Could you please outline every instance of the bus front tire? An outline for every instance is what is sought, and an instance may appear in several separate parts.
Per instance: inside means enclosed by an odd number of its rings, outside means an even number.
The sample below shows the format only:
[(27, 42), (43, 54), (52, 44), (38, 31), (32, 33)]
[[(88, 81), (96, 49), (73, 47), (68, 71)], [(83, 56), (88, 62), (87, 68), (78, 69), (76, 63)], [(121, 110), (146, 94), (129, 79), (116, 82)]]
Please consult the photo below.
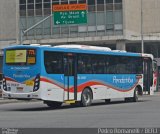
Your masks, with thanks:
[(139, 92), (138, 93), (138, 88), (136, 86), (133, 97), (131, 97), (125, 98), (125, 102), (138, 102)]
[(52, 108), (59, 108), (62, 104), (62, 102), (49, 101), (44, 101), (45, 104), (48, 104), (46, 105)]
[(81, 102), (81, 106), (86, 107), (91, 105), (93, 97), (92, 98), (92, 93), (90, 89), (89, 88), (85, 88), (82, 93)]
[(133, 99), (132, 97), (133, 102), (138, 102), (139, 92), (138, 93), (138, 88), (136, 87), (135, 89)]

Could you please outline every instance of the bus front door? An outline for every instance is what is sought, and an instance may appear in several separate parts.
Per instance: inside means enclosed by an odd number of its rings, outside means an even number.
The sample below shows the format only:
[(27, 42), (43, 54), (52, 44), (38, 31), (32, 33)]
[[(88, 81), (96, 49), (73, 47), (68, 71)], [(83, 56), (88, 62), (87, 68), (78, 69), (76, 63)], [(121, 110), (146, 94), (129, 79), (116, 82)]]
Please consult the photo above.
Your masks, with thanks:
[(153, 84), (153, 73), (152, 66), (152, 62), (150, 58), (144, 58), (144, 68), (143, 75), (144, 75), (143, 79), (144, 77), (143, 82), (143, 91), (146, 93), (151, 94), (151, 92), (152, 88), (151, 88)]
[(65, 55), (64, 58), (64, 71), (65, 79), (64, 83), (65, 87), (65, 100), (75, 100), (73, 101), (77, 100), (77, 68), (76, 70), (77, 66), (76, 57), (74, 54), (70, 53), (69, 53)]

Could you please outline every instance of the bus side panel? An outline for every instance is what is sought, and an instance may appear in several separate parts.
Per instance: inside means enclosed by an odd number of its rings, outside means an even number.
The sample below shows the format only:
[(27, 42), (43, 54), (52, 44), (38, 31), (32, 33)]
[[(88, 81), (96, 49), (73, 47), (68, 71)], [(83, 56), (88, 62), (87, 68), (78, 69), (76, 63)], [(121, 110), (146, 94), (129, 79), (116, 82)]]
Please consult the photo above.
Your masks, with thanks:
[(94, 100), (99, 99), (105, 99), (118, 98), (133, 97), (134, 93), (134, 90), (137, 85), (141, 85), (142, 87), (143, 82), (142, 78), (137, 78), (135, 74), (110, 74), (106, 75), (96, 74), (92, 75), (78, 74), (78, 100), (81, 100), (81, 94), (85, 87), (90, 87), (92, 91)]
[(81, 100), (81, 94), (85, 87), (90, 87), (92, 91), (94, 100), (99, 99), (105, 99), (118, 98), (133, 97), (135, 88), (138, 85), (142, 86), (143, 82), (143, 79), (141, 78), (137, 78), (135, 74), (127, 75), (129, 74), (112, 74), (104, 75), (96, 74), (92, 75), (78, 74), (78, 100)]
[(78, 88), (77, 88), (78, 90), (77, 95), (77, 99), (78, 101), (81, 100), (81, 95), (84, 89), (88, 87), (90, 88), (93, 94), (93, 98), (94, 100), (99, 99), (105, 99), (107, 94), (106, 86), (105, 83), (106, 75), (102, 74), (103, 75), (99, 74), (78, 74), (77, 77)]
[(41, 72), (40, 85), (41, 95), (41, 99), (44, 100), (54, 101), (63, 102), (64, 100), (64, 74), (48, 74), (46, 71), (46, 69), (44, 63), (44, 55), (42, 50), (41, 55), (42, 55), (41, 66)]
[(137, 78), (135, 74), (129, 74), (131, 75), (125, 74), (108, 74), (106, 84), (107, 82), (108, 94), (107, 98), (118, 98), (133, 97), (134, 93), (134, 90), (136, 86), (140, 84), (142, 85), (143, 81), (142, 79)]
[[(94, 96), (96, 96), (98, 97), (94, 99), (102, 99), (106, 98), (104, 99), (118, 98), (133, 97), (135, 88), (137, 85), (141, 85), (142, 87), (143, 81), (141, 76), (141, 78), (137, 78), (135, 74), (108, 74), (106, 78), (106, 81), (102, 76), (98, 78), (96, 75), (97, 79), (97, 81), (101, 81), (103, 80), (103, 83), (101, 82), (101, 85), (103, 85), (106, 87), (97, 88), (97, 92), (93, 92)], [(107, 90), (103, 92), (102, 91), (103, 95), (101, 94), (99, 94), (102, 90)]]
[[(41, 77), (41, 83), (40, 81), (41, 85), (40, 89), (41, 91), (41, 99), (44, 100), (54, 101), (63, 102), (64, 100), (64, 90), (63, 85), (58, 82), (52, 77), (52, 80), (51, 78)], [(57, 75), (56, 77), (58, 77)], [(61, 77), (60, 75), (59, 77)]]

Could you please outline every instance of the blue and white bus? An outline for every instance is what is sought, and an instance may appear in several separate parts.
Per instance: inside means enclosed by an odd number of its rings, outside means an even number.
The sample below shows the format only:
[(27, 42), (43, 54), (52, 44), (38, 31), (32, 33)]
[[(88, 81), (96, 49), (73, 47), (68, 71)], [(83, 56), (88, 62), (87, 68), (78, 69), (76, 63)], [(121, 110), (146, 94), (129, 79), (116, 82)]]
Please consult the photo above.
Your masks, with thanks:
[(4, 49), (3, 77), (3, 97), (11, 99), (39, 99), (44, 101), (44, 103), (51, 107), (59, 107), (63, 103), (78, 103), (84, 106), (90, 106), (93, 100), (103, 99), (107, 102), (114, 98), (123, 98), (127, 101), (138, 101), (138, 96), (143, 94), (143, 90), (150, 92), (150, 91), (154, 90), (153, 83), (153, 56), (149, 54), (132, 53), (120, 51), (112, 51), (111, 49), (104, 47), (89, 46), (81, 45), (74, 45), (46, 46), (38, 45), (40, 46), (30, 45), (19, 45), (15, 46), (11, 46)]

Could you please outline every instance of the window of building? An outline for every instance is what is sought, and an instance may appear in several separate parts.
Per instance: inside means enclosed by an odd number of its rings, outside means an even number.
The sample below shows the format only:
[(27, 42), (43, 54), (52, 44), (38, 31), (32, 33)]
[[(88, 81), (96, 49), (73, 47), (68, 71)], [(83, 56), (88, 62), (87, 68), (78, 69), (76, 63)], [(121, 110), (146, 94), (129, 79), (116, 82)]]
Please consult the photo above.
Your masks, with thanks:
[(96, 18), (95, 13), (91, 12), (89, 12), (88, 15), (88, 24), (89, 26), (93, 26), (96, 25)]
[(78, 3), (86, 3), (86, 0), (78, 0)]
[(36, 4), (41, 3), (42, 3), (42, 0), (35, 0), (35, 2)]
[(42, 3), (36, 3), (36, 9), (42, 9)]
[(113, 8), (113, 2), (108, 2), (110, 1), (106, 2), (106, 10), (111, 10), (112, 12)]
[(68, 0), (61, 0), (61, 4), (68, 4)]
[(108, 11), (106, 14), (106, 23), (109, 24), (113, 24), (113, 11)]
[(97, 0), (97, 4), (104, 4), (104, 0)]
[(51, 3), (50, 2), (48, 3), (44, 3), (44, 6), (42, 7), (50, 9), (51, 7)]
[(26, 4), (22, 4), (21, 6), (20, 4), (20, 16), (26, 16)]
[(45, 0), (42, 2), (46, 3), (50, 3), (50, 0)]
[(70, 2), (69, 0), (70, 4), (77, 4), (77, 0), (70, 0)]
[(104, 0), (97, 0), (97, 11), (104, 11)]
[(19, 0), (20, 6), (22, 4), (26, 4), (26, 0)]
[(115, 11), (114, 14), (114, 23), (117, 24), (122, 24), (122, 18), (123, 20), (122, 15), (122, 11)]
[(59, 4), (61, 2), (58, 0), (52, 0), (52, 4), (55, 5)]
[(115, 3), (122, 3), (122, 0), (115, 0)]
[(33, 4), (34, 2), (34, 0), (27, 0), (28, 5), (29, 4)]
[(106, 0), (106, 3), (113, 3), (113, 0)]
[(88, 0), (88, 5), (95, 5), (95, 0)]
[(105, 21), (105, 17), (103, 16), (105, 16), (104, 12), (98, 12), (97, 15), (97, 25), (104, 25)]

